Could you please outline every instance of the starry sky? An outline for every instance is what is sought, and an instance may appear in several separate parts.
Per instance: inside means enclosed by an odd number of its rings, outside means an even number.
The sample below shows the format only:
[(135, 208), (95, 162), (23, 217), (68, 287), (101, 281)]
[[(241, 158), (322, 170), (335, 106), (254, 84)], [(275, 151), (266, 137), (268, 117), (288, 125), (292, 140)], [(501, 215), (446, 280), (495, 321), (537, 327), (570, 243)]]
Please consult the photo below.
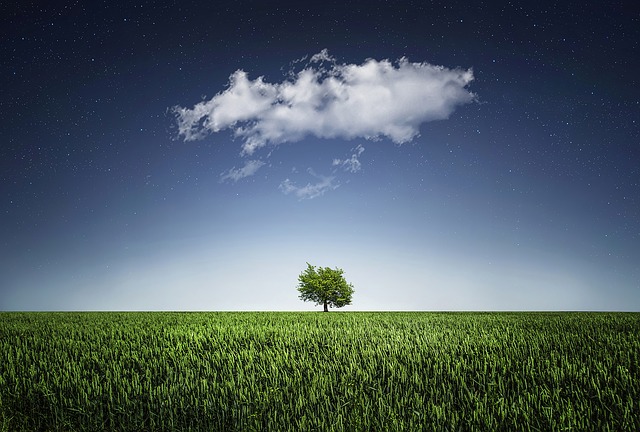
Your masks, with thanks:
[(297, 276), (310, 264), (342, 268), (355, 289), (353, 304), (343, 310), (640, 310), (640, 11), (632, 2), (524, 1), (495, 2), (441, 1), (390, 2), (376, 0), (348, 2), (83, 2), (5, 1), (0, 8), (0, 310), (320, 310), (297, 299)]

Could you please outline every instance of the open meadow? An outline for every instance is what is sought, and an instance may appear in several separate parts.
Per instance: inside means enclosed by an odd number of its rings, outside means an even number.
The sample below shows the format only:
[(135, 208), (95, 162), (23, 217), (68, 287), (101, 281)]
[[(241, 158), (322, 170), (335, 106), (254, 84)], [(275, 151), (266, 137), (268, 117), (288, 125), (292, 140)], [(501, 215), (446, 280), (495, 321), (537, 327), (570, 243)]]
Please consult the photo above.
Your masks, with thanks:
[(162, 312), (0, 313), (0, 429), (4, 431), (155, 431), (221, 431), (258, 430), (291, 431), (540, 430), (640, 431), (640, 313), (468, 313), (268, 312), (168, 313)]

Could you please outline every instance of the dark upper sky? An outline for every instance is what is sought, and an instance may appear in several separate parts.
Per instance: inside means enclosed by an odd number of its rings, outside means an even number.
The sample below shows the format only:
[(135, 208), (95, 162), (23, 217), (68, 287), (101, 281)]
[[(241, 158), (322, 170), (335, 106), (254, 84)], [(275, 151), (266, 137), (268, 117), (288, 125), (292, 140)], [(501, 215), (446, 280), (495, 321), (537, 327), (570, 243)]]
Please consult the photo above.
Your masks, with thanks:
[[(272, 2), (25, 2), (0, 5), (0, 298), (0, 310), (138, 309), (283, 310), (312, 308), (298, 301), (294, 285), (306, 263), (342, 267), (357, 290), (351, 310), (570, 309), (640, 310), (640, 49), (640, 9), (632, 2), (421, 2), (328, 2), (302, 6)], [(199, 133), (198, 139), (188, 139), (185, 124)], [(246, 81), (230, 79), (238, 69), (246, 73)]]

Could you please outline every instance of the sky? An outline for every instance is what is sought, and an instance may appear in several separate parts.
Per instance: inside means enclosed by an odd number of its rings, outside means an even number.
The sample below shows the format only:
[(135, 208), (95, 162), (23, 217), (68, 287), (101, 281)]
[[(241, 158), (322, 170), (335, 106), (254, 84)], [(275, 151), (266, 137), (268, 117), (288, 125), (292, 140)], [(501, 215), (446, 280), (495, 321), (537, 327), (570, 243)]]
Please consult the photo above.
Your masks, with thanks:
[(309, 264), (341, 268), (356, 292), (344, 311), (443, 310), (583, 310), (640, 311), (640, 11), (632, 2), (524, 1), (494, 2), (443, 1), (373, 2), (210, 2), (29, 1), (2, 3), (0, 14), (0, 310), (181, 310), (314, 311), (322, 308), (298, 300), (297, 277)]

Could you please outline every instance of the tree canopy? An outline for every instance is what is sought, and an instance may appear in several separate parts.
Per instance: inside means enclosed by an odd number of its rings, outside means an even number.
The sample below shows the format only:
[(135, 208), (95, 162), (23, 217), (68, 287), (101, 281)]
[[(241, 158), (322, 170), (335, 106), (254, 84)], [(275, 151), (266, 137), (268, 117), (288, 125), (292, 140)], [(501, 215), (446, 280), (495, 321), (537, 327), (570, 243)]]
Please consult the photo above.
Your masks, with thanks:
[(299, 298), (304, 301), (311, 301), (318, 305), (323, 305), (325, 313), (329, 307), (342, 307), (351, 304), (353, 292), (354, 292), (353, 285), (347, 282), (343, 276), (344, 271), (338, 268), (332, 269), (328, 267), (315, 267), (308, 263), (306, 268), (298, 277), (299, 282), (298, 286)]

